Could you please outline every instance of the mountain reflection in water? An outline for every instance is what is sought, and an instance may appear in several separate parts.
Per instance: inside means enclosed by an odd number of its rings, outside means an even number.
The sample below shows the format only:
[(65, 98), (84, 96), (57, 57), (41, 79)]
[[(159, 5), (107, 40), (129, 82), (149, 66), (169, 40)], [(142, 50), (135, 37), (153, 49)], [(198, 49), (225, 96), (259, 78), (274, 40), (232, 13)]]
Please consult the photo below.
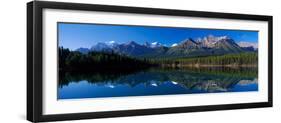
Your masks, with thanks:
[(190, 68), (186, 69), (166, 68), (154, 68), (146, 70), (122, 73), (118, 72), (88, 73), (78, 73), (60, 72), (58, 88), (58, 99), (68, 99), (91, 98), (112, 97), (135, 96), (161, 95), (180, 94), (210, 93), (219, 92), (237, 92), (254, 91), (258, 91), (258, 85), (257, 68), (237, 68), (215, 67), (209, 68)]

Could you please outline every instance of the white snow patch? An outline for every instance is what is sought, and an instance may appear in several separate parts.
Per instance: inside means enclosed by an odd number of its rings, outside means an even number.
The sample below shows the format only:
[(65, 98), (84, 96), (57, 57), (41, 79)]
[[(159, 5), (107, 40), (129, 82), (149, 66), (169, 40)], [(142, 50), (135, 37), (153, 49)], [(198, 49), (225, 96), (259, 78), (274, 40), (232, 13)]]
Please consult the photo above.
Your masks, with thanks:
[(155, 83), (152, 83), (151, 85), (157, 87), (155, 86), (159, 86)]
[(172, 47), (179, 46), (177, 45), (179, 44), (176, 43), (172, 44)]
[(174, 81), (170, 81), (173, 83), (171, 84), (177, 85), (178, 83)]
[(114, 44), (116, 42), (114, 41), (109, 41), (110, 44)]

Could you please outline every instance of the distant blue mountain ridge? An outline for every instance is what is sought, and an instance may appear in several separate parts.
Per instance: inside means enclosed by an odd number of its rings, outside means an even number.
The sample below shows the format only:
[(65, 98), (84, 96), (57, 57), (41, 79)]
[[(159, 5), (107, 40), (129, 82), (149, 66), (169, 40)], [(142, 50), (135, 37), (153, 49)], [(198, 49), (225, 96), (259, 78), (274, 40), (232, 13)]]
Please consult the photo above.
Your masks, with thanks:
[(134, 41), (130, 41), (125, 43), (119, 44), (113, 41), (109, 43), (104, 43), (100, 42), (90, 48), (79, 48), (75, 50), (85, 54), (91, 51), (102, 52), (112, 52), (118, 54), (126, 55), (134, 57), (143, 57), (147, 58), (164, 57), (191, 57), (200, 56), (217, 55), (221, 55), (235, 53), (252, 52), (256, 52), (258, 49), (256, 44), (247, 42), (239, 43), (237, 44), (234, 40), (229, 37), (225, 36), (217, 37), (212, 36), (208, 36), (203, 38), (195, 40), (191, 38), (188, 38), (178, 43), (174, 43), (173, 45), (169, 47), (157, 42), (150, 43), (146, 42), (143, 44), (139, 44)]

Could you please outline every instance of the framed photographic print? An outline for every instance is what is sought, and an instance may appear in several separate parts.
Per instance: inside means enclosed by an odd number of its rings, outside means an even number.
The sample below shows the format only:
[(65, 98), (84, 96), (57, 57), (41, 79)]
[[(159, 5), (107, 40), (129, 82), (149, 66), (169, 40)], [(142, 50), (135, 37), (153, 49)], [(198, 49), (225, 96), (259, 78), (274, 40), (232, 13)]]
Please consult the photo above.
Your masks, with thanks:
[(178, 10), (147, 8), (70, 3), (35, 1), (27, 4), (27, 120), (35, 122), (99, 118), (144, 115), (176, 113), (219, 110), (266, 107), (272, 107), (272, 16), (223, 13)]

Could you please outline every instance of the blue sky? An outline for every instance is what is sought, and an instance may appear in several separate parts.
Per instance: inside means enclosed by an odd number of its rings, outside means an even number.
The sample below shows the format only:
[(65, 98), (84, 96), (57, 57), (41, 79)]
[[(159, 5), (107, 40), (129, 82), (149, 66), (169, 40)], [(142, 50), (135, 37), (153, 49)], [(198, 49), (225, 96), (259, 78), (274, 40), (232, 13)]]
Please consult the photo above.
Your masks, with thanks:
[(134, 41), (140, 44), (144, 44), (145, 41), (150, 43), (154, 42), (158, 42), (165, 45), (170, 46), (175, 43), (178, 43), (188, 38), (194, 38), (192, 39), (202, 38), (209, 35), (218, 36), (229, 36), (237, 42), (244, 41), (242, 42), (247, 42), (258, 43), (258, 32), (254, 31), (230, 30), (204, 29), (186, 28), (159, 27), (135, 26), (113, 25), (88, 24), (58, 23), (58, 35), (59, 45), (72, 50), (82, 47), (89, 48), (99, 42), (107, 42), (114, 41), (118, 43), (125, 43), (130, 41)]

